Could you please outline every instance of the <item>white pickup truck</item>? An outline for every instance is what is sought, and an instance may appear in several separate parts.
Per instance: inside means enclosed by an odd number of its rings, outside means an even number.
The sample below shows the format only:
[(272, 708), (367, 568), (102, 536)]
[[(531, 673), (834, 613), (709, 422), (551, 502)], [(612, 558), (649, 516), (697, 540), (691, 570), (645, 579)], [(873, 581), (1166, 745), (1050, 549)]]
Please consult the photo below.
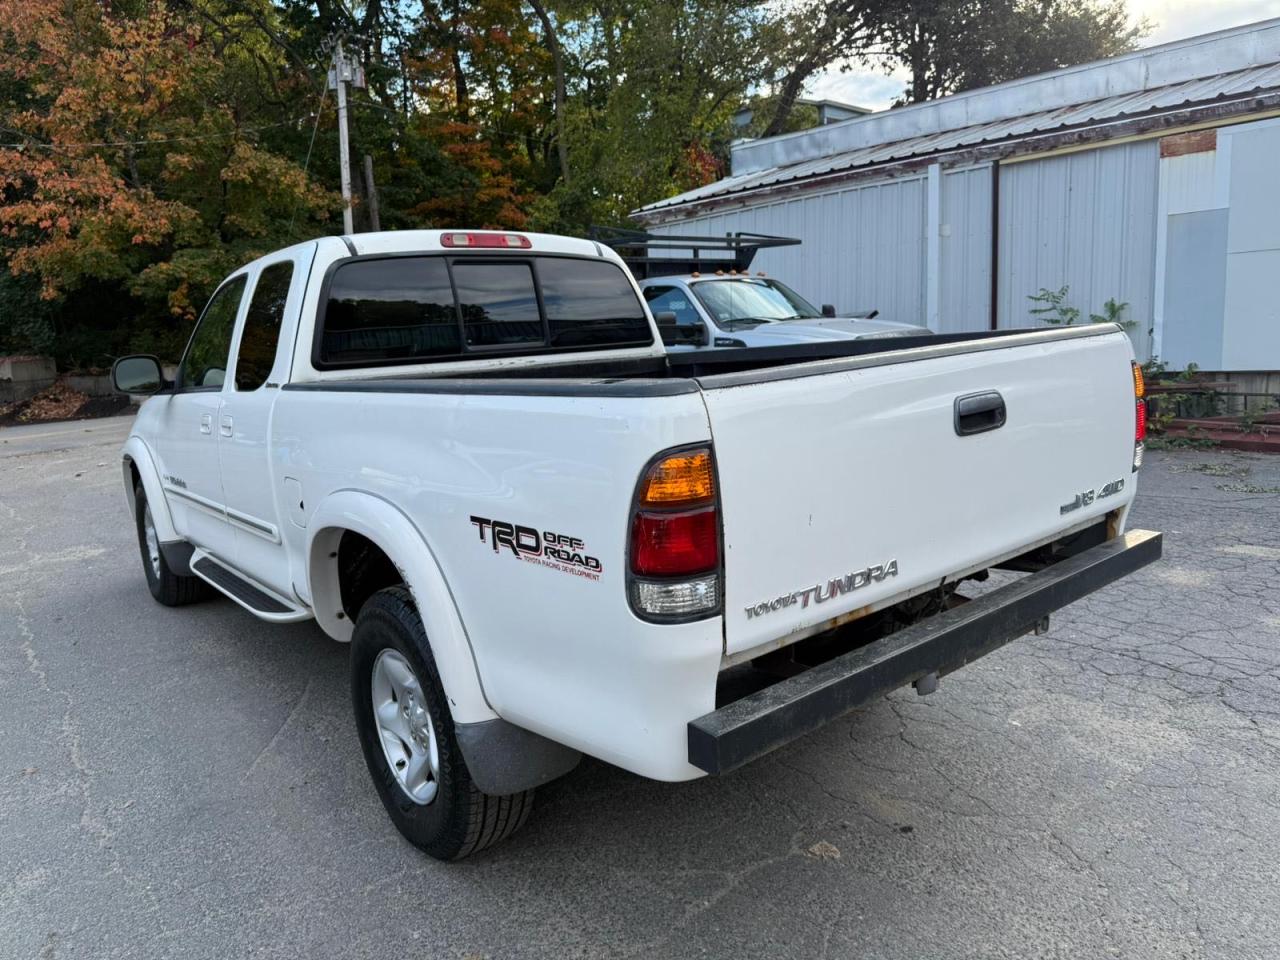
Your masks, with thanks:
[[(112, 372), (119, 391), (147, 395), (123, 451), (123, 478), (149, 589), (158, 602), (179, 606), (217, 590), (268, 623), (314, 619), (328, 636), (351, 644), (351, 689), (358, 735), (377, 792), (402, 835), (435, 857), (455, 860), (510, 835), (529, 815), (533, 788), (570, 770), (585, 753), (650, 778), (674, 781), (727, 772), (901, 685), (930, 693), (939, 677), (1046, 623), (1050, 612), (1159, 557), (1160, 534), (1124, 530), (1141, 456), (1145, 409), (1127, 335), (1113, 325), (873, 340), (759, 350), (728, 349), (668, 356), (635, 282), (614, 252), (591, 241), (524, 233), (416, 231), (322, 238), (272, 254), (235, 271), (211, 297), (171, 383), (154, 356), (120, 358)], [(1027, 574), (966, 602), (957, 588), (996, 566)]]

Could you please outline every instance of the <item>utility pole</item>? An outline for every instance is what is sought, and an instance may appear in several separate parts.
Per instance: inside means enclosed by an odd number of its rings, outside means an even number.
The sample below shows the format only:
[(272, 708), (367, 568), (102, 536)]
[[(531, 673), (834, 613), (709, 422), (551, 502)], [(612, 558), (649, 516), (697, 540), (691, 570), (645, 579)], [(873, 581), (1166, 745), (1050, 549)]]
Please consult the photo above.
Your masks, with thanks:
[(364, 180), (367, 197), (371, 229), (376, 232), (381, 230), (380, 224), (379, 209), (373, 170), (372, 159), (371, 155), (365, 154), (363, 158)]
[(347, 84), (351, 83), (357, 88), (364, 88), (365, 82), (363, 70), (358, 64), (345, 56), (340, 35), (333, 44), (331, 66), (328, 76), (329, 87), (337, 92), (341, 187), (343, 200), (343, 214), (344, 234), (354, 233), (353, 222), (351, 176), (347, 108)]

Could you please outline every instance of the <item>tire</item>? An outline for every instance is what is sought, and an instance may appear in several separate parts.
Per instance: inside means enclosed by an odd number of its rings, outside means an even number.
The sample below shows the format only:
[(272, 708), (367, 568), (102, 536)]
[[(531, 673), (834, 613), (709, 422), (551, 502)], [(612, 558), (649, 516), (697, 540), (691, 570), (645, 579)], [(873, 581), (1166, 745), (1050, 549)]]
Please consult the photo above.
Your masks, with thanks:
[(144, 490), (140, 484), (135, 489), (135, 521), (140, 552), (149, 591), (155, 600), (164, 605), (174, 607), (190, 604), (207, 598), (210, 594), (210, 589), (205, 582), (193, 575), (184, 576), (174, 573), (169, 566), (159, 546)]
[[(533, 789), (508, 796), (486, 795), (473, 784), (455, 736), (453, 722), (424, 629), (408, 590), (392, 586), (375, 593), (360, 609), (351, 643), (352, 699), (360, 742), (373, 783), (392, 822), (407, 840), (437, 860), (458, 861), (509, 837), (527, 820), (533, 804)], [(382, 709), (382, 722), (375, 714), (375, 700)]]

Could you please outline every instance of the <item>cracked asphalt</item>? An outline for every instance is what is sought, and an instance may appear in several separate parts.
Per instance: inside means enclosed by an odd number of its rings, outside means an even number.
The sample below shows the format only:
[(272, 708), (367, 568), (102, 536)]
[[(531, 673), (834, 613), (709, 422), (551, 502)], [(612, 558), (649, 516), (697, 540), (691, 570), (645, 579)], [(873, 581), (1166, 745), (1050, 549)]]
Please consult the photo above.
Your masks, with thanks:
[(422, 857), (395, 834), (369, 785), (349, 714), (345, 650), (309, 624), (269, 627), (224, 600), (171, 611), (148, 598), (121, 489), (118, 450), (128, 419), (0, 430), (0, 957), (60, 957), (506, 957), (1275, 958), (1280, 946), (1280, 459), (1198, 450), (1149, 454), (1131, 524), (1165, 531), (1165, 560), (1055, 616), (1050, 634), (1021, 640), (949, 678), (927, 699), (904, 690), (726, 778), (676, 785), (652, 783), (592, 760), (542, 792), (530, 824), (505, 846), (450, 867)]

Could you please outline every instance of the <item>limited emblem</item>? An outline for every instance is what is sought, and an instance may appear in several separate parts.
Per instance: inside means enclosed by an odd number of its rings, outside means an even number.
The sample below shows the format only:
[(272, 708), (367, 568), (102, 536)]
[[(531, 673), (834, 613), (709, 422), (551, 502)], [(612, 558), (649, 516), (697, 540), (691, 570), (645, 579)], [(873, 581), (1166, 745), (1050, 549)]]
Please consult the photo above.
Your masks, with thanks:
[(744, 608), (747, 618), (752, 619), (798, 604), (803, 609), (808, 607), (811, 603), (820, 604), (873, 583), (881, 582), (898, 574), (898, 563), (895, 558), (886, 562), (870, 566), (830, 580), (825, 584), (819, 584)]
[(1060, 505), (1060, 515), (1064, 515), (1092, 504), (1097, 500), (1112, 496), (1123, 491), (1125, 484), (1124, 478), (1119, 478), (1106, 484), (1099, 489), (1091, 489), (1076, 493), (1072, 501)]
[(469, 521), (478, 528), (480, 542), (490, 546), (495, 554), (507, 551), (515, 558), (579, 576), (594, 581), (600, 578), (602, 567), (599, 559), (586, 553), (584, 541), (579, 538), (504, 521), (471, 516)]

